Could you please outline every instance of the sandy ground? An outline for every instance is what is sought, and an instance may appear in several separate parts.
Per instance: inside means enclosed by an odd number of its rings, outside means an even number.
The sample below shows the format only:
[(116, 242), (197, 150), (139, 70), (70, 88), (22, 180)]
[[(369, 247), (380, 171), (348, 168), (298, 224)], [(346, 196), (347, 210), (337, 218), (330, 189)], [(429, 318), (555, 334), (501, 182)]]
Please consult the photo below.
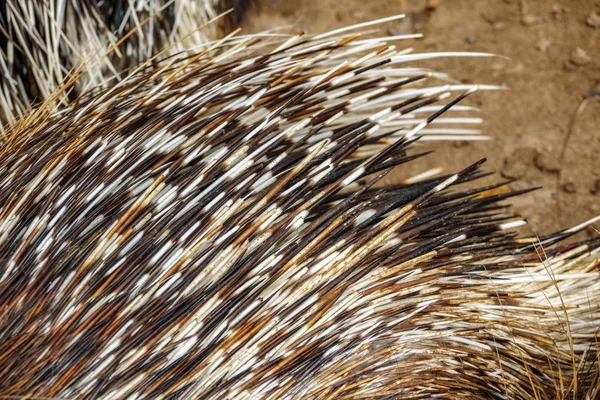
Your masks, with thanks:
[[(542, 186), (540, 190), (511, 200), (515, 211), (529, 220), (530, 230), (543, 234), (574, 225), (600, 214), (600, 1), (487, 0), (254, 0), (242, 25), (245, 32), (256, 32), (282, 26), (291, 26), (288, 31), (323, 32), (346, 25), (402, 13), (408, 15), (404, 20), (383, 26), (381, 34), (424, 33), (423, 39), (400, 43), (417, 51), (482, 51), (506, 56), (510, 58), (468, 59), (446, 59), (424, 64), (466, 82), (499, 84), (509, 86), (511, 91), (478, 93), (471, 103), (482, 107), (484, 120), (483, 133), (495, 139), (488, 142), (421, 144), (421, 148), (435, 149), (435, 153), (413, 167), (421, 170), (441, 165), (448, 172), (460, 169), (469, 163), (484, 157), (488, 159), (487, 169), (518, 180), (510, 186), (514, 189)], [(401, 179), (408, 171), (399, 170), (390, 179)], [(586, 233), (595, 236), (600, 230), (600, 223)]]

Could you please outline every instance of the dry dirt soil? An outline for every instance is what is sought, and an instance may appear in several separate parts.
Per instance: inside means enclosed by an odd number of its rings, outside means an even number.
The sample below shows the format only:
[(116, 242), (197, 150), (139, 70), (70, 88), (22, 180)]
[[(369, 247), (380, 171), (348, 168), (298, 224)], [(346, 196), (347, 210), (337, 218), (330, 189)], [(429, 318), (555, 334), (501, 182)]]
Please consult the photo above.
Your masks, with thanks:
[[(487, 169), (509, 178), (519, 178), (511, 185), (513, 189), (542, 186), (539, 190), (511, 200), (516, 212), (528, 219), (530, 232), (545, 234), (577, 224), (600, 214), (600, 1), (507, 0), (253, 0), (242, 25), (245, 32), (256, 32), (289, 25), (288, 31), (318, 33), (356, 23), (402, 13), (406, 14), (406, 19), (380, 27), (383, 35), (419, 32), (425, 34), (423, 39), (399, 43), (419, 51), (480, 51), (503, 55), (509, 58), (456, 58), (424, 62), (426, 66), (442, 71), (463, 82), (491, 83), (509, 86), (511, 91), (478, 93), (470, 102), (482, 107), (484, 122), (482, 132), (495, 138), (488, 142), (420, 144), (421, 148), (432, 148), (436, 151), (411, 168), (421, 169), (441, 166), (448, 172), (460, 169), (469, 163), (484, 157), (488, 159)], [(587, 230), (587, 235), (596, 236), (600, 230), (600, 223)], [(398, 180), (408, 172), (402, 169), (389, 179)]]

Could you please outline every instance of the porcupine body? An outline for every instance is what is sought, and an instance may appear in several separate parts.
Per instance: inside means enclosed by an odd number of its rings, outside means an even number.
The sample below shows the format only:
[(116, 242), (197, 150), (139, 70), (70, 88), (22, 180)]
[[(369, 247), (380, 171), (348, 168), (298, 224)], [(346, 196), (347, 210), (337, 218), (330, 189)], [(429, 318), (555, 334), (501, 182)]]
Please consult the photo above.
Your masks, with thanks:
[(596, 398), (598, 392), (599, 240), (560, 244), (585, 225), (545, 237), (519, 237), (511, 231), (524, 222), (507, 214), (502, 202), (517, 193), (495, 191), (504, 182), (484, 187), (475, 183), (483, 174), (480, 162), (452, 175), (411, 179), (397, 184), (375, 185), (392, 169), (421, 156), (410, 152), (413, 142), (473, 132), (445, 125), (477, 121), (466, 115), (477, 110), (457, 103), (480, 86), (446, 83), (446, 76), (407, 66), (410, 61), (455, 54), (449, 53), (411, 54), (398, 50), (391, 39), (363, 39), (349, 28), (317, 36), (288, 36), (263, 49), (259, 35), (226, 38), (205, 52), (157, 59), (112, 87), (93, 89), (59, 111), (38, 110), (13, 127), (0, 158), (0, 395), (24, 398), (312, 399), (499, 398), (513, 399)]
[[(179, 0), (175, 1), (157, 0), (58, 0), (42, 1), (20, 0), (5, 0), (0, 3), (0, 74), (2, 78), (0, 94), (0, 122), (9, 123), (26, 110), (33, 101), (41, 102), (48, 99), (67, 83), (71, 74), (75, 72), (82, 74), (76, 81), (74, 87), (68, 87), (55, 99), (64, 103), (82, 93), (87, 88), (112, 85), (122, 77), (123, 71), (134, 67), (151, 56), (161, 51), (166, 55), (176, 54), (187, 50), (195, 52), (200, 51), (202, 45), (218, 39), (235, 27), (248, 2), (244, 0)], [(213, 21), (220, 14), (225, 13), (229, 9), (234, 9), (224, 17)]]

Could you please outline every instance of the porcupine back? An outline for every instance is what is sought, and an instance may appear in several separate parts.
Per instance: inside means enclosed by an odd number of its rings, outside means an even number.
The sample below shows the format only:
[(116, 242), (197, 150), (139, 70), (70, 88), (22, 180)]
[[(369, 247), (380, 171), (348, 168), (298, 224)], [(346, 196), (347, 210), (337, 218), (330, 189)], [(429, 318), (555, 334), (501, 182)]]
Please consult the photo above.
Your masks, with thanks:
[(442, 129), (450, 123), (470, 124), (475, 108), (456, 104), (476, 89), (496, 89), (492, 86), (447, 84), (445, 75), (405, 66), (411, 61), (460, 53), (407, 54), (393, 45), (398, 38), (364, 39), (348, 28), (321, 35), (284, 37), (262, 48), (261, 35), (229, 37), (202, 53), (159, 58), (112, 87), (93, 90), (57, 112), (32, 114), (9, 132), (11, 140), (0, 154), (0, 396), (49, 398), (356, 399), (415, 398), (593, 398), (598, 389), (596, 336), (599, 317), (598, 239), (566, 244), (557, 243), (582, 229), (586, 224), (549, 236), (521, 239), (512, 230), (525, 222), (508, 214), (501, 202), (520, 192), (496, 192), (503, 183), (481, 187), (481, 162), (453, 174), (375, 186), (392, 169), (423, 155), (409, 151), (417, 140), (442, 139), (472, 132), (459, 127)]
[[(237, 24), (248, 4), (248, 0), (183, 0), (177, 1), (155, 0), (116, 1), (62, 0), (37, 1), (5, 0), (0, 5), (0, 74), (2, 78), (0, 96), (0, 123), (10, 123), (29, 108), (32, 102), (41, 102), (53, 98), (65, 104), (89, 88), (114, 84), (124, 73), (160, 51), (167, 55), (188, 51), (199, 52), (203, 45), (221, 38)], [(73, 87), (62, 87), (74, 72), (81, 74)], [(234, 9), (222, 18), (216, 18), (221, 14), (226, 13), (228, 9)], [(53, 97), (61, 89), (58, 97)]]

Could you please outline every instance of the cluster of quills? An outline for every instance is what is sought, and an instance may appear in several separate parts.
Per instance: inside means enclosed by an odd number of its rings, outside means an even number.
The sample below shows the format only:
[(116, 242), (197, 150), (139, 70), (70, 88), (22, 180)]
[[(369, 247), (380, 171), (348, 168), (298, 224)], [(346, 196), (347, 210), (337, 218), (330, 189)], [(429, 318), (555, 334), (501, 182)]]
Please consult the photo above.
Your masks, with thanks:
[(410, 36), (373, 38), (357, 33), (399, 16), (316, 35), (270, 33), (227, 36), (189, 51), (158, 54), (123, 73), (110, 85), (91, 86), (64, 105), (49, 100), (6, 126), (0, 153), (0, 398), (39, 399), (518, 399), (596, 399), (600, 392), (598, 330), (600, 326), (600, 238), (564, 241), (597, 220), (549, 236), (521, 237), (514, 230), (526, 222), (511, 215), (504, 201), (521, 193), (503, 189), (509, 182), (480, 185), (482, 161), (446, 176), (426, 172), (401, 181), (389, 180), (389, 171), (419, 157), (419, 141), (477, 138), (478, 109), (458, 103), (476, 90), (502, 89), (495, 86), (459, 84), (445, 75), (412, 66), (411, 62), (438, 57), (486, 54), (440, 53), (415, 54), (398, 45)]
[[(165, 56), (199, 51), (201, 45), (220, 38), (222, 32), (236, 25), (249, 0), (2, 0), (0, 4), (0, 116), (0, 122), (13, 122), (34, 103), (50, 99), (64, 105), (85, 91), (99, 87), (110, 87), (121, 78), (128, 75), (128, 69), (144, 61), (160, 52)], [(72, 80), (69, 92), (62, 92), (57, 90), (68, 80)], [(232, 6), (235, 12), (226, 12)]]

